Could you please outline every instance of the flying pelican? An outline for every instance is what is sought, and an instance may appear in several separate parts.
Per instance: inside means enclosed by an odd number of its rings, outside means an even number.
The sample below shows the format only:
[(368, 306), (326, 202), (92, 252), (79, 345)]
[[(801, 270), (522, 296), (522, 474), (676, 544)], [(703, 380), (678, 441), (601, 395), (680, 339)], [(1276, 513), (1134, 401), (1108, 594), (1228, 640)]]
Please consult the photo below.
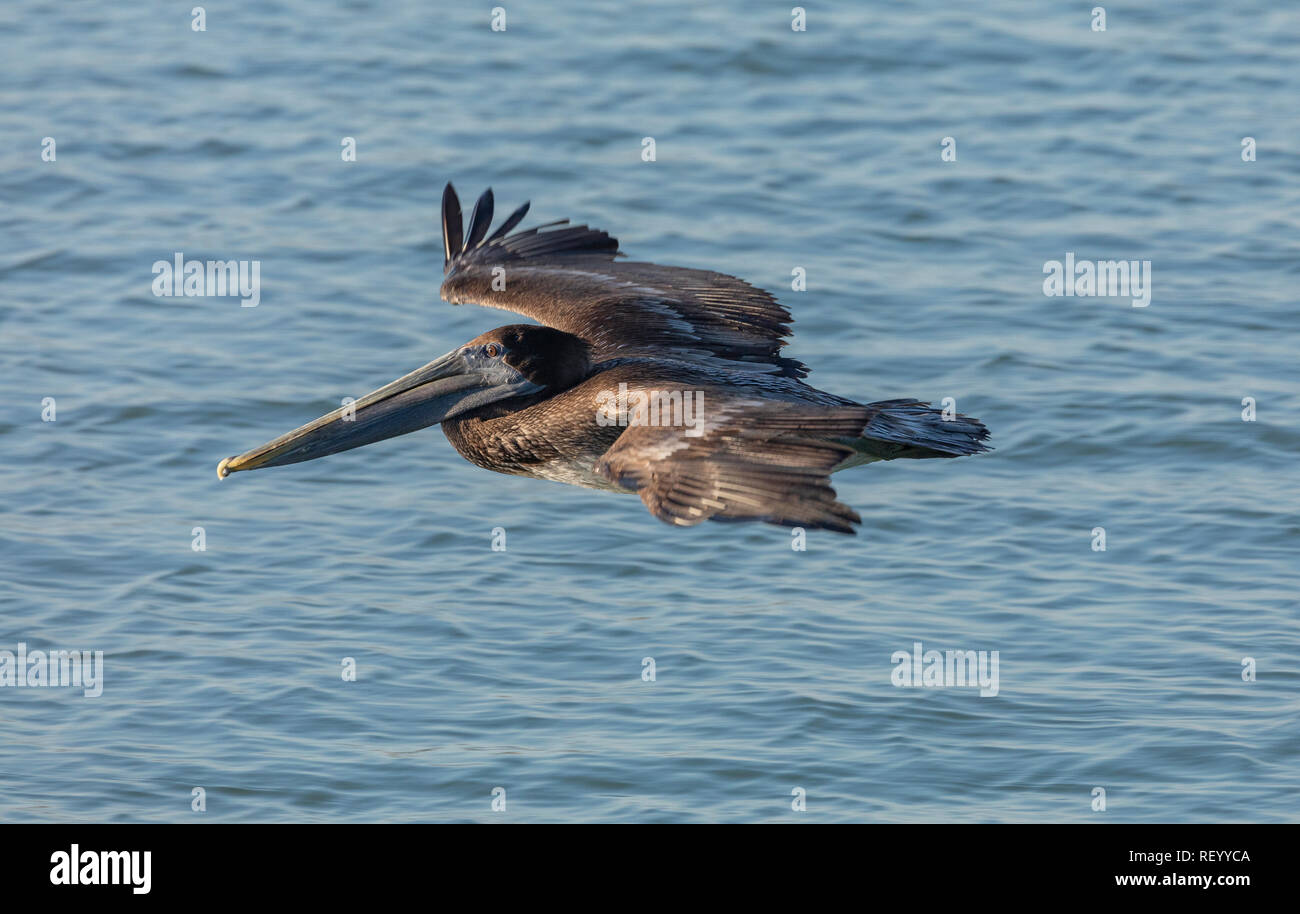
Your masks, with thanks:
[(461, 456), (484, 469), (639, 495), (654, 517), (687, 527), (705, 521), (756, 521), (852, 534), (861, 517), (837, 499), (828, 477), (835, 470), (879, 460), (964, 456), (984, 451), (988, 431), (980, 421), (960, 414), (947, 417), (921, 400), (895, 399), (863, 404), (809, 386), (805, 364), (781, 355), (792, 317), (771, 295), (735, 277), (710, 271), (622, 261), (617, 240), (602, 231), (563, 220), (512, 233), (530, 208), (525, 202), (489, 235), (495, 202), (490, 188), (479, 198), (464, 233), (460, 202), (450, 182), (441, 201), (445, 259), (441, 298), (453, 304), (472, 303), (515, 312), (544, 325), (514, 324), (492, 330), (356, 401), (254, 449), (220, 461), (218, 475), (307, 461), (438, 424)]

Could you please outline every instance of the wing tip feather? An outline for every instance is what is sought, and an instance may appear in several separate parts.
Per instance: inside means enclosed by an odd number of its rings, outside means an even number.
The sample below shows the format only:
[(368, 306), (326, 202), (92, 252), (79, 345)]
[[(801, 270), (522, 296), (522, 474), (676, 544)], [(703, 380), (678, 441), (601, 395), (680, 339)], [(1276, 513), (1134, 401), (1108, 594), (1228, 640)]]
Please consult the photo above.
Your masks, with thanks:
[(444, 261), (444, 272), (448, 269), (452, 261), (461, 254), (463, 248), (462, 215), (460, 203), (452, 182), (448, 181), (444, 189), (441, 210), (445, 260)]

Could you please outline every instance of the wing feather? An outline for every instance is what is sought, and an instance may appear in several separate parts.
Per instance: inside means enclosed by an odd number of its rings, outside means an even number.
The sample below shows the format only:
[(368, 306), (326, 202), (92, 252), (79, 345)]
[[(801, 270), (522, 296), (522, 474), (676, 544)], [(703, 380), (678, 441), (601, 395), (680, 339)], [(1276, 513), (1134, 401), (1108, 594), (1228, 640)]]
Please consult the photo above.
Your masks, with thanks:
[(474, 249), (483, 241), (487, 234), (494, 212), (494, 197), (492, 191), (489, 187), (479, 198), (471, 215), (469, 226), (464, 244), (465, 249)]
[(462, 224), (461, 208), (458, 197), (451, 183), (448, 183), (444, 190), (442, 205), (442, 223), (445, 257), (445, 268), (449, 267), (452, 260), (460, 255), (463, 249)]
[(735, 277), (711, 271), (618, 260), (618, 240), (600, 230), (562, 220), (510, 233), (527, 211), (527, 204), (515, 211), (497, 231), (484, 239), (492, 209), (490, 191), (481, 197), (471, 221), (468, 239), (461, 242), (459, 202), (449, 184), (443, 200), (444, 245), (448, 255), (441, 297), (454, 304), (472, 303), (512, 311), (582, 338), (592, 346), (595, 360), (639, 356), (702, 362), (719, 368), (800, 378), (809, 373), (805, 364), (780, 355), (790, 331), (791, 314), (769, 294)]
[(830, 472), (854, 450), (834, 438), (852, 438), (859, 435), (873, 412), (867, 407), (812, 407), (808, 404), (719, 400), (726, 392), (713, 390), (710, 418), (702, 436), (688, 437), (681, 427), (631, 426), (596, 463), (595, 473), (639, 494), (651, 514), (668, 523), (690, 527), (706, 520), (729, 521), (758, 521), (854, 534), (853, 525), (862, 522), (858, 514), (838, 500), (829, 480)]

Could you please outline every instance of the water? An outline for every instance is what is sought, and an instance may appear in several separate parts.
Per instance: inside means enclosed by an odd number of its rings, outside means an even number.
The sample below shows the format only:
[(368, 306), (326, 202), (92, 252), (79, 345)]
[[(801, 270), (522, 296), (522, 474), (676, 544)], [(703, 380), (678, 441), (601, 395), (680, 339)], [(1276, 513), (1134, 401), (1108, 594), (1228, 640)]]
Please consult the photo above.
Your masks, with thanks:
[[(67, 689), (0, 689), (0, 819), (33, 820), (1215, 821), (1300, 819), (1295, 353), (1300, 262), (1299, 12), (1270, 3), (1113, 6), (1100, 34), (1084, 6), (999, 2), (964, 11), (937, 4), (810, 6), (807, 33), (791, 32), (788, 8), (678, 2), (578, 6), (509, 2), (506, 32), (491, 31), (489, 7), (287, 1), (210, 4), (202, 34), (176, 4), (21, 3), (0, 9), (0, 319), (4, 411), (0, 413), (0, 648), (103, 650), (103, 696)], [(857, 538), (812, 533), (802, 553), (780, 527), (711, 525), (675, 530), (651, 518), (638, 500), (487, 473), (461, 461), (436, 429), (302, 466), (216, 479), (216, 461), (299, 425), (512, 317), (437, 301), (442, 255), (436, 203), (448, 178), (470, 199), (490, 183), (503, 210), (531, 198), (533, 222), (567, 217), (609, 229), (633, 258), (724, 270), (778, 292), (798, 319), (790, 354), (810, 363), (818, 386), (862, 399), (950, 397), (993, 429), (995, 453), (972, 459), (879, 464), (836, 476), (839, 495), (866, 520)], [(260, 260), (261, 302), (154, 297), (151, 265), (180, 251), (190, 258)], [(919, 641), (927, 648), (999, 651), (1000, 691), (894, 688), (890, 655)], [(1152, 302), (1044, 296), (1042, 266), (1070, 251), (1080, 259), (1151, 260)], [(357, 162), (341, 161), (341, 138), (356, 138)], [(940, 161), (943, 137), (957, 140), (957, 162)], [(507, 530), (507, 552), (490, 550), (492, 528)], [(644, 136), (656, 138), (657, 162), (640, 160)], [(790, 291), (793, 268), (807, 270), (807, 292)], [(44, 136), (56, 138), (57, 161), (40, 161)], [(1258, 161), (1241, 160), (1244, 136), (1257, 139)], [(1258, 421), (1242, 422), (1242, 398), (1255, 398)], [(206, 813), (191, 811), (193, 788), (206, 789)]]

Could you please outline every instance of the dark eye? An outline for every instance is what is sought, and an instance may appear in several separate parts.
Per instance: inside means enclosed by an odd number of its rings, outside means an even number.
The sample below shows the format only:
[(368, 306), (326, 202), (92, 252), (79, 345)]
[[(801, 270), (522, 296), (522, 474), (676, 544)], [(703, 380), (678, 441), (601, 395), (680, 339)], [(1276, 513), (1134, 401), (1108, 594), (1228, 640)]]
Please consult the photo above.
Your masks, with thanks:
[(489, 343), (485, 348), (485, 352), (488, 357), (495, 358), (501, 353), (501, 349), (496, 343)]

